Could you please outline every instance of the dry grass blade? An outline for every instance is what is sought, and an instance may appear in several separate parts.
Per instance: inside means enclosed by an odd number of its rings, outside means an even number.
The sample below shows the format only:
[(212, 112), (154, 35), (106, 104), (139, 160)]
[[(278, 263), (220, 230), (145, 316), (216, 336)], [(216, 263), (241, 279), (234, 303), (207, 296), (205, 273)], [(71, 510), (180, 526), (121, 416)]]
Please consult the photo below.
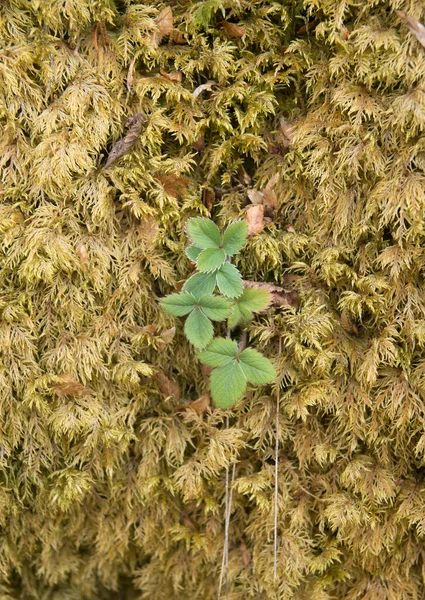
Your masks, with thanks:
[(131, 60), (127, 74), (127, 81), (126, 79), (127, 89), (130, 91), (132, 87), (134, 80), (134, 75), (135, 57)]
[(94, 393), (93, 391), (79, 383), (73, 376), (72, 374), (64, 374), (59, 376), (61, 380), (60, 382), (53, 384), (53, 388), (58, 396), (69, 395), (73, 396), (78, 395), (90, 395)]
[(425, 26), (420, 22), (408, 16), (402, 11), (396, 11), (397, 16), (403, 20), (407, 25), (412, 33), (416, 36), (417, 39), (424, 48), (425, 46)]
[(146, 116), (142, 111), (132, 116), (127, 120), (126, 125), (129, 129), (128, 134), (116, 142), (112, 147), (107, 159), (104, 169), (108, 168), (119, 158), (130, 151), (136, 142), (140, 134), (142, 127), (146, 120)]

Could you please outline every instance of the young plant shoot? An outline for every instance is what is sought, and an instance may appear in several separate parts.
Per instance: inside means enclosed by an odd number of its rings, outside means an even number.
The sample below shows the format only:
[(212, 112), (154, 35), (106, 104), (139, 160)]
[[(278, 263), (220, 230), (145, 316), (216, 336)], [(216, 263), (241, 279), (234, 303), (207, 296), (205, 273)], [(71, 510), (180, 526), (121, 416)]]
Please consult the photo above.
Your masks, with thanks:
[[(277, 375), (270, 361), (259, 352), (250, 348), (240, 350), (237, 343), (230, 338), (214, 337), (213, 321), (218, 322), (227, 320), (229, 330), (246, 323), (253, 318), (254, 313), (267, 307), (270, 302), (270, 294), (262, 289), (244, 289), (240, 272), (229, 260), (241, 250), (247, 238), (247, 225), (243, 220), (229, 224), (222, 236), (215, 222), (205, 218), (193, 218), (188, 221), (187, 231), (191, 244), (186, 250), (187, 257), (196, 264), (198, 271), (186, 281), (180, 293), (172, 294), (161, 300), (161, 307), (169, 314), (176, 317), (187, 316), (184, 328), (185, 335), (198, 351), (198, 358), (204, 364), (213, 368), (210, 380), (211, 395), (216, 405), (222, 408), (229, 408), (242, 398), (248, 384), (264, 384), (272, 382)], [(215, 294), (218, 287), (219, 294)]]

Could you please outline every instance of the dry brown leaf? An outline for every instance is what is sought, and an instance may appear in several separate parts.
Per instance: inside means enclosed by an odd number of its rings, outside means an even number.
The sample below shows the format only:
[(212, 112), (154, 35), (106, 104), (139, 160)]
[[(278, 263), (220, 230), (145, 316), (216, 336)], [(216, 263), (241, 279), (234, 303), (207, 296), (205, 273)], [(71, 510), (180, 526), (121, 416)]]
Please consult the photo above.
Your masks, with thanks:
[(421, 45), (425, 48), (425, 26), (420, 22), (408, 16), (402, 11), (396, 11), (397, 16), (403, 20), (407, 25), (412, 33), (414, 34)]
[(294, 290), (287, 290), (283, 287), (268, 283), (255, 281), (248, 281), (244, 280), (243, 283), (245, 288), (260, 288), (268, 291), (271, 295), (271, 301), (270, 306), (277, 306), (289, 305), (298, 308), (300, 303), (299, 293)]
[(176, 331), (176, 327), (172, 327), (172, 328), (165, 330), (162, 332), (160, 337), (162, 341), (163, 341), (165, 345), (169, 344), (174, 339)]
[(341, 36), (344, 40), (348, 40), (349, 36), (349, 32), (347, 28), (343, 25), (341, 25), (340, 28), (340, 32)]
[(188, 43), (186, 39), (182, 33), (178, 30), (174, 30), (173, 33), (173, 39), (174, 43), (182, 45), (182, 44), (186, 44)]
[(264, 201), (264, 194), (261, 192), (257, 190), (253, 189), (247, 189), (247, 194), (253, 205), (262, 205)]
[(251, 554), (248, 549), (245, 543), (243, 542), (242, 541), (239, 548), (241, 552), (242, 556), (242, 561), (245, 568), (247, 568), (249, 565), (251, 561)]
[(199, 86), (194, 90), (192, 95), (196, 98), (204, 91), (211, 91), (213, 87), (218, 84), (215, 81), (211, 80), (206, 82), (206, 83)]
[(359, 333), (357, 326), (353, 323), (346, 312), (347, 311), (342, 311), (341, 314), (341, 323), (344, 329), (350, 333), (354, 333), (357, 336)]
[(79, 247), (78, 249), (78, 253), (80, 260), (81, 264), (84, 265), (88, 262), (89, 258), (86, 246), (82, 243)]
[(248, 235), (251, 236), (256, 234), (262, 230), (264, 226), (264, 205), (253, 205), (248, 208), (245, 219), (248, 226)]
[(204, 188), (202, 200), (204, 205), (208, 210), (210, 213), (214, 205), (214, 201), (215, 197), (214, 191), (208, 188)]
[(287, 231), (291, 233), (296, 233), (296, 231), (293, 225), (291, 224), (287, 226)]
[(173, 15), (171, 7), (168, 6), (162, 9), (155, 20), (156, 26), (157, 24), (158, 31), (152, 34), (151, 37), (152, 43), (156, 46), (158, 46), (164, 37), (171, 34), (173, 30)]
[(167, 79), (171, 81), (177, 82), (181, 82), (183, 77), (183, 76), (182, 72), (174, 72), (168, 73), (162, 69), (160, 69), (160, 74)]
[(157, 329), (157, 325), (155, 324), (151, 324), (141, 328), (136, 332), (139, 334), (146, 334), (152, 336), (154, 335)]
[(174, 396), (177, 401), (180, 397), (180, 391), (179, 387), (176, 383), (172, 381), (160, 370), (153, 378), (158, 387), (159, 391), (165, 398), (170, 396)]
[(210, 398), (209, 394), (205, 394), (196, 400), (190, 403), (178, 406), (175, 410), (176, 412), (180, 412), (188, 410), (194, 410), (197, 414), (201, 414), (207, 411), (207, 410), (210, 405)]
[(182, 176), (178, 176), (167, 174), (162, 175), (155, 175), (155, 179), (157, 179), (163, 186), (166, 193), (171, 195), (176, 198), (181, 194), (188, 185), (190, 180), (186, 177)]
[(204, 380), (208, 380), (212, 372), (213, 368), (206, 365), (201, 365), (201, 371), (204, 378)]
[(127, 89), (130, 91), (132, 87), (134, 80), (134, 75), (135, 57), (131, 60), (127, 74), (126, 85), (127, 83)]
[(222, 26), (223, 26), (225, 32), (228, 37), (241, 37), (246, 34), (246, 29), (236, 24), (225, 21), (223, 21), (218, 24)]
[(203, 153), (205, 149), (205, 141), (204, 136), (202, 133), (192, 145), (192, 148), (201, 154), (203, 154)]
[(294, 127), (283, 117), (281, 117), (279, 123), (279, 129), (281, 134), (281, 138), (282, 144), (285, 148), (289, 147), (293, 139), (294, 131)]
[(87, 388), (81, 384), (74, 378), (72, 374), (63, 374), (58, 377), (62, 380), (60, 382), (53, 384), (53, 388), (58, 396), (69, 395), (90, 395), (94, 393), (93, 391)]
[(107, 159), (104, 169), (108, 168), (119, 158), (130, 151), (136, 142), (140, 134), (143, 125), (146, 121), (146, 116), (143, 112), (139, 112), (127, 119), (126, 126), (129, 130), (127, 134), (113, 145)]

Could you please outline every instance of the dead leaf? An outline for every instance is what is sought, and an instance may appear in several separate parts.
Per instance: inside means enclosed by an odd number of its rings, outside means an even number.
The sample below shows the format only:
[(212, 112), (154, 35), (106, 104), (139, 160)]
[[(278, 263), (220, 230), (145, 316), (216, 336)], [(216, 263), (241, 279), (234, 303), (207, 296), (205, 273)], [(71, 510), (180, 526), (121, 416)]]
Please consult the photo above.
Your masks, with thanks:
[(341, 314), (341, 323), (343, 327), (346, 331), (350, 333), (354, 333), (357, 336), (359, 333), (357, 326), (353, 323), (346, 312), (347, 311), (342, 311)]
[(129, 67), (127, 75), (127, 81), (126, 79), (127, 89), (130, 91), (134, 81), (134, 75), (135, 57), (131, 60)]
[(84, 265), (88, 262), (89, 258), (86, 246), (84, 244), (80, 244), (79, 249), (78, 247), (78, 252), (81, 264)]
[(174, 30), (173, 33), (173, 39), (174, 43), (179, 44), (186, 44), (188, 43), (186, 39), (182, 33), (178, 30)]
[(81, 384), (74, 378), (72, 374), (64, 374), (59, 376), (61, 382), (53, 384), (53, 388), (58, 396), (69, 395), (90, 395), (94, 393), (93, 391), (87, 388)]
[(202, 200), (204, 205), (208, 210), (210, 213), (214, 205), (214, 201), (215, 197), (214, 191), (208, 188), (204, 188), (203, 193)]
[(420, 44), (425, 47), (425, 26), (420, 22), (408, 16), (402, 11), (396, 11), (397, 16), (403, 20), (406, 23), (410, 30), (416, 37)]
[(211, 80), (206, 82), (206, 83), (199, 86), (194, 90), (192, 95), (196, 98), (204, 91), (212, 91), (212, 88), (217, 84), (215, 81)]
[(177, 401), (180, 397), (180, 391), (179, 387), (176, 383), (172, 381), (160, 370), (153, 378), (158, 387), (161, 394), (166, 398), (170, 396), (174, 396)]
[(204, 136), (202, 133), (196, 141), (192, 144), (192, 148), (201, 154), (203, 154), (203, 153), (205, 149), (205, 141)]
[(292, 142), (294, 133), (294, 128), (284, 117), (280, 117), (279, 125), (279, 129), (281, 134), (281, 138), (282, 144), (285, 148), (288, 148)]
[(249, 565), (251, 561), (251, 554), (248, 549), (245, 543), (243, 542), (242, 542), (239, 547), (240, 550), (242, 555), (242, 561), (245, 568), (247, 568)]
[(177, 82), (181, 82), (183, 77), (183, 76), (182, 72), (174, 72), (168, 73), (162, 69), (160, 69), (160, 74), (167, 79), (171, 81)]
[(155, 175), (155, 179), (157, 179), (163, 186), (166, 193), (176, 198), (181, 194), (188, 185), (190, 180), (186, 177), (182, 176), (178, 176), (167, 174), (162, 175)]
[(163, 331), (160, 337), (163, 342), (164, 342), (164, 345), (168, 345), (174, 339), (176, 331), (176, 330), (175, 326), (171, 328)]
[(291, 233), (296, 233), (296, 231), (293, 225), (291, 224), (287, 226), (287, 231)]
[(340, 28), (340, 32), (341, 36), (344, 40), (348, 40), (349, 36), (349, 32), (347, 28), (343, 25), (341, 25)]
[(298, 308), (300, 303), (299, 293), (294, 290), (287, 290), (280, 286), (264, 282), (248, 281), (244, 280), (243, 283), (245, 288), (260, 288), (268, 291), (271, 295), (271, 302), (270, 306), (277, 306), (289, 305)]
[(129, 128), (129, 132), (122, 138), (113, 145), (107, 159), (104, 169), (108, 168), (119, 158), (130, 151), (136, 142), (141, 132), (143, 125), (146, 121), (146, 116), (142, 111), (128, 118), (126, 122), (126, 127)]
[(171, 7), (168, 6), (162, 9), (156, 18), (155, 21), (158, 31), (151, 35), (151, 40), (154, 45), (158, 46), (164, 37), (171, 34), (173, 30), (173, 15)]
[(262, 205), (264, 201), (264, 194), (261, 192), (257, 190), (253, 189), (247, 189), (247, 194), (253, 205)]
[(178, 406), (175, 410), (177, 412), (183, 412), (187, 410), (194, 410), (197, 414), (201, 414), (207, 411), (207, 410), (210, 405), (210, 398), (209, 394), (205, 394), (196, 400), (190, 403)]
[(157, 329), (157, 325), (155, 324), (151, 324), (140, 328), (137, 332), (137, 334), (146, 334), (152, 336), (154, 335)]
[(251, 236), (256, 234), (262, 230), (264, 226), (264, 206), (259, 204), (248, 207), (245, 219), (247, 223), (248, 227), (248, 235)]
[(319, 17), (315, 17), (314, 20), (306, 25), (302, 26), (297, 32), (297, 34), (301, 34), (306, 33), (310, 31), (316, 27), (320, 20)]
[(202, 364), (201, 367), (201, 371), (204, 378), (204, 380), (208, 380), (212, 372), (213, 368)]
[(246, 34), (246, 30), (245, 28), (233, 23), (225, 21), (223, 21), (218, 24), (222, 26), (223, 26), (225, 33), (228, 37), (241, 37)]

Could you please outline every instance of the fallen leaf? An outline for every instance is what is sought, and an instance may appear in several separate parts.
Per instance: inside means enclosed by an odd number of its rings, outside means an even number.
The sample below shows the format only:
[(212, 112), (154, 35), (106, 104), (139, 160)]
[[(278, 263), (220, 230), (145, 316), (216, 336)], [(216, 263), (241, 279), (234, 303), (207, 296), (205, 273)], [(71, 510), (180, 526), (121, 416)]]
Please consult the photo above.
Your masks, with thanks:
[(248, 549), (245, 543), (243, 542), (242, 542), (239, 547), (240, 550), (242, 555), (242, 561), (245, 568), (247, 568), (249, 565), (251, 561), (251, 554)]
[(119, 158), (130, 151), (136, 142), (140, 134), (143, 125), (146, 121), (146, 116), (142, 111), (128, 118), (126, 122), (126, 127), (129, 128), (129, 132), (122, 138), (113, 145), (107, 159), (104, 169), (108, 168)]
[(245, 169), (241, 164), (238, 169), (238, 177), (241, 183), (246, 186), (251, 185), (252, 181), (251, 177), (248, 174)]
[(354, 333), (357, 336), (359, 333), (357, 326), (353, 323), (346, 312), (347, 311), (342, 311), (341, 314), (341, 323), (344, 329), (350, 333)]
[(162, 69), (160, 69), (160, 74), (167, 79), (171, 81), (177, 82), (181, 82), (183, 77), (183, 76), (182, 72), (176, 72), (168, 73)]
[(131, 61), (129, 67), (126, 80), (127, 88), (130, 91), (134, 81), (134, 76), (135, 56)]
[(162, 9), (156, 18), (155, 21), (158, 31), (151, 35), (151, 40), (154, 45), (158, 46), (164, 37), (171, 34), (173, 30), (173, 15), (171, 7), (168, 6)]
[(83, 265), (87, 263), (89, 259), (89, 258), (86, 246), (84, 244), (80, 244), (79, 249), (78, 247), (78, 252), (81, 264)]
[(287, 226), (287, 231), (291, 233), (296, 233), (296, 231), (293, 225), (291, 224)]
[(157, 329), (157, 325), (155, 324), (151, 324), (141, 328), (136, 332), (139, 334), (145, 334), (153, 336), (155, 333)]
[(268, 283), (255, 281), (248, 281), (244, 280), (243, 283), (245, 288), (259, 288), (264, 289), (271, 294), (271, 301), (270, 306), (277, 306), (289, 305), (298, 308), (300, 303), (299, 293), (294, 290), (287, 290), (283, 287)]
[(155, 179), (157, 179), (163, 186), (166, 193), (176, 198), (182, 193), (189, 183), (189, 178), (182, 176), (178, 176), (167, 174), (162, 175), (155, 175)]
[(165, 330), (161, 333), (160, 339), (164, 342), (165, 345), (168, 345), (174, 339), (176, 331), (176, 327), (172, 327), (172, 328)]
[(280, 117), (279, 125), (279, 129), (281, 134), (281, 138), (282, 144), (285, 148), (288, 148), (293, 140), (294, 128), (284, 117)]
[(236, 24), (225, 21), (223, 21), (218, 24), (222, 26), (223, 26), (225, 32), (228, 37), (241, 37), (246, 34), (246, 29)]
[(247, 189), (247, 194), (253, 205), (262, 205), (264, 201), (264, 194), (261, 192), (257, 190), (253, 189)]
[(176, 407), (175, 412), (183, 412), (187, 410), (194, 410), (197, 414), (201, 414), (207, 411), (207, 410), (210, 405), (210, 398), (209, 394), (205, 394), (196, 400), (192, 402)]
[(215, 81), (211, 80), (206, 82), (206, 83), (199, 86), (194, 90), (192, 95), (196, 98), (204, 91), (211, 91), (213, 87), (218, 84)]
[(203, 193), (202, 200), (204, 205), (208, 210), (210, 213), (214, 205), (214, 201), (215, 197), (214, 191), (208, 188), (204, 188)]
[(310, 31), (315, 28), (315, 27), (319, 22), (320, 21), (319, 17), (315, 17), (315, 19), (311, 22), (306, 25), (302, 26), (297, 32), (297, 34), (301, 34), (306, 33)]
[(204, 136), (202, 133), (196, 141), (192, 144), (192, 148), (194, 149), (202, 155), (205, 149), (205, 141)]
[(90, 395), (94, 393), (93, 391), (87, 388), (81, 384), (74, 378), (72, 374), (63, 374), (58, 377), (62, 380), (60, 382), (53, 384), (53, 388), (58, 396), (69, 395)]
[(264, 226), (264, 205), (253, 205), (248, 208), (245, 219), (247, 223), (248, 227), (248, 235), (251, 236), (256, 234), (262, 230)]
[(180, 391), (179, 387), (176, 383), (172, 381), (160, 370), (153, 378), (158, 387), (158, 388), (161, 393), (165, 398), (172, 396), (174, 396), (177, 401), (180, 397)]
[(425, 47), (425, 26), (420, 22), (408, 16), (402, 11), (396, 11), (397, 16), (402, 19), (406, 23), (410, 30), (416, 37), (420, 44)]
[(348, 40), (349, 36), (349, 32), (347, 28), (343, 25), (341, 25), (340, 28), (340, 32), (341, 36), (344, 40)]
[(188, 43), (186, 39), (182, 33), (178, 30), (174, 30), (173, 33), (173, 39), (174, 43), (179, 44), (186, 44)]

